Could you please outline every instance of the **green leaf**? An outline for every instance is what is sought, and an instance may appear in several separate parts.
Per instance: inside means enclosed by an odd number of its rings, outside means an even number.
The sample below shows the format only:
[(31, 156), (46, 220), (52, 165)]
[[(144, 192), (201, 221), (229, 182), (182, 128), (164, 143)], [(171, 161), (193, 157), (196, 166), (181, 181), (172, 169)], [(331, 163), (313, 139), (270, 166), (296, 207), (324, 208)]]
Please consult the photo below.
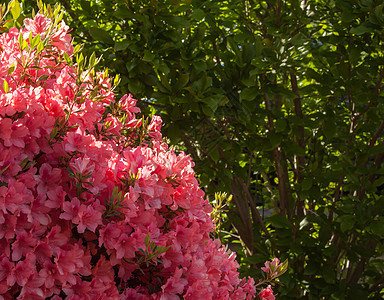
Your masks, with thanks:
[(0, 175), (4, 173), (10, 166), (12, 164), (8, 164), (7, 166), (3, 168), (0, 172)]
[(23, 40), (23, 36), (20, 32), (18, 39), (19, 46), (22, 47), (24, 39)]
[(323, 276), (326, 282), (331, 284), (335, 282), (336, 277), (336, 273), (334, 269), (330, 267), (324, 267), (323, 270)]
[(289, 142), (284, 142), (284, 148), (287, 152), (288, 153), (292, 155), (305, 156), (305, 150), (296, 143), (297, 142), (291, 141), (287, 141)]
[(93, 68), (95, 64), (96, 56), (95, 52), (93, 52), (90, 57), (89, 60), (89, 69)]
[(154, 54), (147, 50), (144, 51), (143, 61), (148, 62), (152, 62), (154, 60), (155, 56)]
[(357, 63), (361, 56), (361, 49), (357, 48), (353, 48), (353, 50), (352, 48), (349, 54), (349, 58), (352, 64), (353, 64)]
[(200, 71), (205, 71), (207, 69), (207, 65), (206, 62), (202, 61), (195, 61), (193, 62), (193, 66), (197, 71), (202, 72)]
[(204, 104), (201, 107), (203, 112), (205, 115), (210, 117), (214, 115), (214, 113), (212, 109), (208, 106)]
[(145, 244), (148, 248), (149, 245), (150, 237), (149, 233), (148, 233), (145, 238)]
[(313, 182), (311, 178), (304, 178), (302, 182), (301, 183), (302, 190), (305, 191), (309, 190), (311, 188), (313, 184)]
[(89, 32), (91, 36), (94, 40), (102, 42), (109, 45), (113, 45), (114, 43), (114, 42), (110, 35), (104, 30), (100, 28), (94, 27), (90, 27), (89, 30)]
[(245, 88), (240, 94), (240, 99), (243, 100), (247, 101), (251, 101), (255, 100), (255, 99), (259, 93), (259, 89), (256, 87), (251, 87), (249, 88)]
[(202, 101), (208, 105), (212, 110), (214, 112), (216, 111), (218, 107), (224, 105), (228, 103), (228, 98), (223, 95), (213, 95), (202, 99)]
[(156, 258), (153, 260), (161, 264), (164, 264), (163, 261), (157, 258)]
[(117, 86), (120, 82), (120, 76), (121, 75), (117, 74), (114, 79), (114, 86)]
[(343, 215), (337, 218), (340, 223), (340, 227), (343, 232), (344, 232), (353, 228), (353, 227), (356, 222), (356, 217), (352, 215)]
[(118, 18), (121, 19), (125, 19), (129, 20), (130, 19), (134, 19), (135, 16), (133, 12), (128, 9), (127, 7), (123, 6), (119, 6), (115, 11), (113, 15)]
[(168, 125), (167, 132), (167, 137), (169, 137), (171, 139), (172, 143), (176, 144), (181, 138), (181, 133), (180, 129), (178, 125), (174, 123), (172, 123)]
[(316, 262), (312, 261), (308, 261), (307, 264), (307, 265), (304, 270), (304, 274), (307, 275), (319, 274), (320, 273), (322, 269), (320, 265)]
[(244, 259), (244, 263), (245, 262), (249, 264), (255, 264), (264, 263), (267, 259), (268, 261), (268, 256), (267, 256), (264, 254), (260, 253), (256, 253), (255, 255), (249, 256)]
[(22, 11), (19, 1), (15, 0), (12, 3), (11, 13), (13, 18), (14, 19), (18, 19), (21, 13), (21, 9)]
[(63, 54), (65, 62), (70, 65), (72, 64), (72, 61), (67, 52), (63, 52), (65, 53)]
[(187, 73), (185, 73), (180, 75), (175, 85), (174, 86), (173, 90), (177, 92), (178, 91), (186, 86), (189, 81), (189, 74)]
[(8, 68), (7, 74), (10, 75), (14, 73), (12, 72), (14, 72), (16, 68), (15, 63), (11, 63), (13, 64)]
[(50, 75), (44, 74), (46, 75), (42, 75), (36, 80), (39, 81), (44, 81), (48, 79)]
[(31, 43), (30, 41), (30, 46), (32, 49), (36, 47), (40, 42), (40, 34), (38, 34), (33, 38), (32, 39)]
[(216, 146), (214, 147), (212, 147), (208, 153), (212, 159), (216, 162), (219, 160), (220, 156), (219, 157), (219, 152)]
[[(27, 155), (20, 164), (21, 168), (24, 169), (27, 164), (29, 160), (29, 158)], [(0, 174), (1, 176), (1, 172)]]
[(129, 45), (129, 42), (126, 38), (125, 40), (119, 41), (115, 43), (114, 47), (115, 51), (123, 51), (127, 49)]
[(372, 221), (372, 222), (369, 227), (372, 233), (381, 237), (383, 237), (384, 235), (384, 218), (381, 218), (381, 220), (376, 220)]
[(90, 3), (91, 1), (84, 0), (80, 0), (80, 3), (81, 7), (85, 13), (90, 13), (94, 10), (93, 9)]
[(279, 134), (277, 134), (273, 132), (271, 132), (268, 136), (268, 138), (271, 144), (271, 148), (274, 149), (280, 145), (283, 138), (283, 136)]
[(336, 128), (337, 128), (333, 122), (332, 119), (326, 119), (325, 122), (324, 129), (323, 127), (324, 134), (327, 139), (331, 139), (335, 136), (336, 132)]
[(266, 223), (266, 224), (270, 224), (275, 227), (278, 228), (291, 228), (291, 224), (288, 219), (284, 216), (282, 216), (275, 214), (265, 219)]
[(58, 130), (58, 128), (56, 127), (54, 127), (51, 132), (50, 135), (50, 140), (52, 140), (56, 137)]
[(4, 80), (3, 84), (3, 88), (6, 94), (7, 93), (9, 92), (9, 86), (7, 81), (5, 80)]
[(304, 34), (299, 32), (299, 33), (294, 36), (291, 41), (293, 45), (298, 46), (300, 46), (308, 40), (308, 39)]
[(275, 125), (276, 132), (280, 132), (284, 131), (287, 127), (287, 123), (285, 119), (279, 118), (280, 119), (276, 120)]
[(204, 73), (200, 78), (192, 83), (192, 88), (198, 93), (203, 93), (211, 86), (212, 82), (212, 78), (208, 76)]
[(355, 15), (353, 14), (351, 9), (347, 9), (343, 10), (343, 11), (341, 15), (341, 20), (344, 22), (348, 23), (352, 22), (355, 18)]
[(364, 24), (362, 24), (357, 27), (352, 28), (350, 31), (352, 33), (357, 35), (361, 35), (366, 33), (374, 31), (373, 30), (373, 29), (368, 27)]
[(81, 51), (84, 45), (85, 44), (77, 44), (74, 48), (73, 55), (75, 55), (80, 51)]
[(202, 20), (205, 16), (205, 12), (201, 9), (200, 10), (199, 8), (194, 10), (190, 17), (191, 17), (191, 19), (198, 21)]
[(37, 53), (39, 53), (43, 51), (44, 47), (44, 46), (43, 42), (40, 42), (37, 46)]

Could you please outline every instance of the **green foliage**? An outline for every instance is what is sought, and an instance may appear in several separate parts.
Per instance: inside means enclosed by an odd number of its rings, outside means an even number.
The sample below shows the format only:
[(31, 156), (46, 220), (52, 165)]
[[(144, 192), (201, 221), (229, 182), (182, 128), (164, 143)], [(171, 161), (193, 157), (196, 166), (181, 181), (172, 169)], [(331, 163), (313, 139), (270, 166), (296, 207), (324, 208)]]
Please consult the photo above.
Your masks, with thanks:
[[(234, 196), (218, 229), (229, 234), (219, 236), (229, 241), (238, 252), (243, 274), (257, 275), (252, 267), (275, 255), (289, 262), (289, 270), (280, 278), (284, 286), (279, 287), (279, 299), (381, 299), (383, 292), (383, 247), (384, 234), (383, 163), (384, 154), (383, 137), (384, 122), (383, 91), (384, 64), (383, 55), (384, 27), (383, 2), (376, 0), (319, 0), (293, 1), (271, 0), (216, 1), (210, 0), (84, 1), (59, 1), (68, 13), (66, 17), (76, 41), (86, 45), (85, 53), (103, 55), (100, 63), (121, 76), (120, 93), (130, 92), (141, 101), (143, 111), (160, 113), (166, 124), (165, 133), (173, 142), (193, 156), (200, 181), (212, 200), (216, 191), (224, 191)], [(269, 208), (275, 212), (272, 216), (264, 218), (261, 208)], [(13, 8), (12, 15), (20, 23), (18, 9)], [(243, 248), (232, 237), (240, 236)], [(25, 0), (23, 8), (29, 10)]]

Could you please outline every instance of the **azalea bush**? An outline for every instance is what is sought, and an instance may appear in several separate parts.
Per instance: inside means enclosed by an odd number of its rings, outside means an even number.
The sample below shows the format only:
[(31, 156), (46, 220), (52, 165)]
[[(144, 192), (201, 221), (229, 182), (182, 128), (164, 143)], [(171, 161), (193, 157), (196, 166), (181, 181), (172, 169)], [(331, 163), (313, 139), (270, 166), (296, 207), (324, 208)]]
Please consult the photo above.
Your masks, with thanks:
[(261, 285), (270, 284), (287, 269), (287, 265), (276, 259), (264, 265), (265, 278), (256, 283), (252, 278), (240, 279), (235, 255), (210, 236), (215, 227), (210, 214), (212, 209), (195, 179), (192, 159), (182, 152), (177, 155), (162, 139), (160, 117), (138, 118), (139, 108), (131, 95), (125, 95), (117, 102), (113, 91), (118, 81), (117, 77), (112, 81), (107, 71), (95, 71), (98, 60), (95, 55), (85, 58), (81, 53), (81, 45), (73, 46), (59, 6), (54, 8), (42, 6), (40, 12), (31, 18), (25, 18), (23, 28), (11, 27), (5, 15), (10, 8), (17, 19), (16, 1), (10, 5), (1, 7), (0, 62), (0, 199), (0, 299), (251, 299), (255, 297), (270, 300), (275, 298), (270, 285), (263, 289)]

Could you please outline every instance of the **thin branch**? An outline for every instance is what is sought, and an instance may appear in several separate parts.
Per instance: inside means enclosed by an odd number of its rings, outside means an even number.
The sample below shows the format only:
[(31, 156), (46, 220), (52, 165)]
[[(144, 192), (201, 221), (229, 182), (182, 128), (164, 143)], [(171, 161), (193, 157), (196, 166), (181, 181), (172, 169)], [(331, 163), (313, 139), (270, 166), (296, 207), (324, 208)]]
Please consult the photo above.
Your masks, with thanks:
[[(290, 74), (292, 90), (297, 96), (293, 101), (294, 103), (294, 109), (295, 113), (298, 118), (303, 119), (303, 116), (301, 100), (299, 94), (299, 90), (296, 76), (292, 71)], [(297, 181), (300, 185), (304, 178), (303, 173), (303, 168), (305, 164), (305, 160), (303, 156), (295, 156), (295, 168), (297, 175)], [(297, 128), (299, 132), (299, 136), (295, 136), (295, 139), (301, 149), (305, 150), (305, 139), (304, 128), (302, 125), (298, 125)], [(304, 202), (301, 198), (299, 193), (297, 193), (296, 210), (297, 214), (300, 218), (304, 216)]]
[(271, 201), (273, 205), (274, 212), (277, 214), (280, 213), (278, 212), (279, 208), (276, 202), (274, 193), (273, 188), (273, 187), (270, 182), (268, 176), (265, 172), (266, 171), (261, 171), (261, 174), (264, 180), (264, 184), (266, 188), (271, 195)]
[(186, 133), (181, 133), (181, 136), (183, 141), (194, 161), (198, 161), (199, 159), (199, 157), (196, 151), (196, 147), (193, 147), (190, 142), (188, 138), (185, 134)]
[(280, 26), (281, 24), (280, 20), (281, 16), (281, 0), (277, 0), (276, 16), (276, 22), (277, 26)]
[(371, 149), (373, 147), (378, 138), (382, 132), (384, 128), (384, 120), (383, 120), (380, 126), (375, 133), (371, 140), (369, 145)]
[(380, 91), (380, 87), (383, 79), (384, 77), (384, 66), (383, 66), (380, 73), (379, 79), (375, 87), (374, 93), (377, 95), (378, 95)]
[(247, 190), (249, 190), (250, 182), (251, 173), (252, 169), (253, 154), (252, 151), (250, 155), (249, 166), (248, 170), (247, 181), (246, 186)]
[(271, 237), (264, 223), (262, 218), (261, 217), (259, 212), (256, 208), (255, 204), (253, 203), (252, 199), (248, 199), (250, 200), (249, 203), (250, 205), (253, 218), (254, 219), (256, 219), (260, 225), (262, 229), (268, 238), (272, 238)]
[(249, 206), (247, 198), (245, 196), (246, 192), (245, 187), (241, 179), (234, 174), (233, 177), (230, 188), (231, 194), (233, 195), (233, 199), (236, 205), (237, 211), (240, 217), (243, 227), (236, 227), (240, 235), (242, 240), (245, 244), (250, 253), (253, 254), (254, 250), (253, 244), (254, 240), (253, 230), (251, 218), (249, 210)]
[[(281, 163), (282, 161), (282, 152), (280, 148), (276, 147), (273, 151), (275, 166), (277, 174), (278, 180), (278, 186), (280, 201), (280, 215), (283, 216), (287, 210), (289, 216), (290, 218), (289, 201), (289, 192), (286, 183), (286, 177)], [(267, 110), (271, 110), (271, 105), (270, 100), (267, 94), (264, 94), (264, 98), (266, 103)], [(270, 115), (268, 115), (268, 119), (270, 130), (274, 130), (274, 124), (272, 119)]]
[(370, 287), (369, 291), (371, 294), (374, 290), (375, 292), (375, 289), (384, 283), (384, 275)]

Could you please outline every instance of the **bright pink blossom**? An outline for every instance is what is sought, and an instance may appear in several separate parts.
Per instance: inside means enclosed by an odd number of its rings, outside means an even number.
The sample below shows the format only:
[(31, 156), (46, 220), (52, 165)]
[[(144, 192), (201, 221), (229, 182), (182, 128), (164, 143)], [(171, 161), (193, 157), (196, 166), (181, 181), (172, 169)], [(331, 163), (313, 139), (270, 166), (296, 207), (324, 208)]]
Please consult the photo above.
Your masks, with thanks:
[(40, 14), (36, 14), (34, 19), (32, 19), (28, 18), (24, 19), (24, 25), (27, 32), (31, 32), (34, 36), (38, 34), (45, 34), (51, 24), (51, 20), (45, 17), (44, 15)]
[(71, 37), (68, 33), (68, 31), (69, 27), (62, 21), (58, 30), (54, 32), (51, 38), (52, 44), (54, 46), (61, 52), (67, 52), (68, 55), (71, 55), (73, 52), (73, 47), (71, 43)]
[[(132, 95), (126, 95), (116, 102), (110, 78), (103, 73), (86, 70), (78, 75), (76, 63), (67, 63), (63, 56), (73, 61), (73, 47), (68, 26), (39, 13), (32, 19), (26, 18), (22, 29), (12, 28), (0, 34), (0, 44), (4, 50), (0, 52), (0, 186), (0, 299), (60, 299), (64, 296), (68, 299), (251, 299), (256, 293), (253, 279), (240, 280), (235, 255), (210, 238), (214, 225), (210, 216), (212, 209), (199, 186), (193, 169), (194, 163), (184, 152), (177, 153), (161, 140), (162, 119), (153, 115), (150, 125), (135, 116), (140, 112)], [(38, 33), (44, 46), (42, 50), (19, 47), (19, 35), (28, 44)], [(271, 298), (267, 289), (262, 292), (266, 300)], [(27, 66), (20, 66), (23, 59), (28, 59)], [(10, 85), (5, 93), (4, 80)], [(11, 75), (8, 68), (15, 66)]]
[(268, 274), (268, 275), (272, 277), (276, 277), (278, 275), (278, 271), (282, 264), (280, 264), (280, 260), (279, 259), (275, 257), (272, 261), (272, 262), (269, 261), (265, 262), (265, 267), (262, 267), (261, 270)]
[(262, 300), (275, 300), (275, 295), (274, 297), (273, 292), (270, 285), (269, 286), (261, 291), (258, 295), (261, 299)]

